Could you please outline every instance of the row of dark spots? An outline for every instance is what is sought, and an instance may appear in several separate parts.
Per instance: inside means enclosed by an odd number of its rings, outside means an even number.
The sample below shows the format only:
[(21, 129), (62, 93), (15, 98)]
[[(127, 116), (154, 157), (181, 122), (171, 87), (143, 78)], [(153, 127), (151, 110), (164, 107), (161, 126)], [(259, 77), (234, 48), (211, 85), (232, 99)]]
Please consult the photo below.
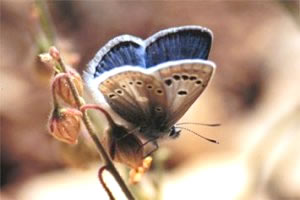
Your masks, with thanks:
[(110, 93), (108, 96), (110, 99), (117, 98), (116, 92), (118, 95), (123, 95), (124, 93), (125, 92), (121, 89), (117, 89), (116, 88), (115, 93)]
[[(175, 74), (171, 77), (176, 81), (178, 81), (182, 79), (183, 80), (187, 80), (196, 81), (194, 82), (198, 85), (202, 84), (202, 80), (201, 79), (197, 79), (197, 77), (193, 75), (192, 76), (184, 75), (186, 74), (179, 76), (181, 75)], [(173, 82), (174, 81), (170, 78), (166, 79), (164, 82), (167, 86), (171, 86)]]
[[(143, 84), (144, 83), (140, 80), (137, 80), (136, 82), (135, 80), (135, 84), (138, 86), (142, 86)], [(129, 81), (128, 83), (129, 85), (133, 85), (134, 83), (133, 81)], [(124, 84), (124, 89), (126, 87)]]
[[(124, 93), (122, 89), (117, 89), (116, 88), (115, 93), (111, 93), (107, 96), (112, 99), (113, 98), (117, 97), (117, 95), (115, 94), (121, 95), (125, 94)], [(157, 95), (161, 95), (163, 94), (163, 90), (161, 88), (157, 88), (155, 91), (155, 92)], [(145, 87), (149, 90), (150, 90), (154, 89), (153, 85), (149, 84)], [(143, 85), (143, 82), (139, 80), (137, 81), (135, 81), (136, 85), (141, 86)], [(121, 87), (125, 89), (128, 87), (124, 84), (121, 84)], [(134, 81), (129, 81), (128, 83), (129, 85), (133, 85), (134, 84)]]
[[(134, 82), (136, 83), (136, 85), (141, 87), (141, 85), (142, 87), (144, 83), (142, 82), (144, 81), (138, 80)], [(164, 94), (163, 93), (162, 89), (159, 88), (155, 90), (156, 94), (160, 95)], [(149, 84), (145, 87), (149, 90), (152, 90), (154, 88), (153, 85)], [(129, 85), (133, 85), (133, 81), (129, 81), (129, 83), (128, 81)]]

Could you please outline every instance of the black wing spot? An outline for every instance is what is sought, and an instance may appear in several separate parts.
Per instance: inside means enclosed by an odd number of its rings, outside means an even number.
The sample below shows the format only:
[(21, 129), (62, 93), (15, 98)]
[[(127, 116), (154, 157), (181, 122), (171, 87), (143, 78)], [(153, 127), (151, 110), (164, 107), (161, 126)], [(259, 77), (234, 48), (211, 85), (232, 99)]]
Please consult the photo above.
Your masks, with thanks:
[(177, 93), (177, 94), (182, 96), (183, 94), (184, 96), (188, 94), (189, 93), (185, 90), (179, 90)]
[(196, 80), (198, 78), (196, 76), (192, 75), (192, 77), (191, 75), (189, 79), (192, 81)]
[(118, 97), (113, 93), (111, 93), (107, 96), (111, 99)]
[(199, 79), (195, 82), (197, 86), (198, 85), (201, 85), (202, 84), (202, 80), (200, 79)]
[(166, 85), (171, 86), (172, 84), (172, 79), (167, 79), (164, 81)]
[(156, 94), (158, 95), (162, 95), (163, 93), (164, 92), (160, 89), (156, 89)]
[(152, 90), (153, 88), (154, 87), (150, 84), (148, 84), (147, 87), (147, 89)]
[(142, 86), (143, 84), (144, 83), (140, 80), (137, 80), (136, 83), (137, 86)]
[(120, 89), (116, 89), (115, 92), (120, 95), (123, 95), (125, 93)]
[(184, 80), (188, 80), (189, 79), (188, 75), (184, 74), (180, 77)]
[(177, 81), (180, 80), (180, 76), (178, 74), (174, 74), (173, 77), (173, 79)]

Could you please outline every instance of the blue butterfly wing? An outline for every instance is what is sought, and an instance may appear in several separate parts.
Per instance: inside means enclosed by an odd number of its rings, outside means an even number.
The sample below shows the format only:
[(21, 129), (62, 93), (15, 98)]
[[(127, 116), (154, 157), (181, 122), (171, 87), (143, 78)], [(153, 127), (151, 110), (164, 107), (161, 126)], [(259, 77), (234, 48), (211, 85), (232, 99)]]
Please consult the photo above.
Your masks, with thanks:
[(96, 78), (106, 72), (116, 68), (128, 65), (144, 68), (149, 68), (165, 62), (188, 59), (200, 59), (207, 60), (211, 46), (212, 40), (212, 34), (210, 30), (197, 26), (184, 26), (182, 27), (172, 28), (160, 31), (147, 39), (145, 41), (137, 37), (126, 35), (122, 35), (115, 38), (110, 41), (102, 48), (98, 51), (96, 55), (89, 64), (89, 69), (90, 73), (93, 73), (93, 77)]
[[(197, 26), (183, 26), (185, 27), (172, 28), (161, 31), (157, 33), (145, 40), (129, 35), (123, 35), (115, 38), (107, 43), (104, 47), (99, 50), (94, 59), (90, 61), (88, 68), (84, 73), (84, 77), (86, 84), (98, 102), (107, 102), (113, 110), (126, 120), (138, 126), (144, 123), (153, 128), (164, 121), (168, 126), (174, 124), (186, 111), (203, 91), (211, 77), (214, 65), (206, 62), (211, 46), (213, 36), (210, 30)], [(193, 81), (195, 77), (201, 78), (203, 84), (200, 89), (195, 89)], [(163, 80), (168, 85), (169, 79), (175, 75), (175, 78), (173, 86), (160, 87), (159, 84), (163, 84)], [(155, 85), (158, 87), (150, 91), (147, 84)], [(191, 81), (186, 81), (185, 77), (191, 73)], [(203, 73), (206, 68), (211, 70), (204, 77)], [(178, 75), (182, 76), (182, 82), (176, 79)], [(188, 97), (180, 94), (182, 89), (185, 94), (189, 94)], [(139, 87), (138, 82), (143, 81), (143, 87)], [(137, 86), (129, 84), (136, 82)], [(196, 65), (193, 61), (201, 63)], [(203, 68), (204, 64), (209, 66)], [(151, 75), (152, 73), (156, 76), (155, 78)], [(158, 95), (158, 91), (163, 91)]]
[(146, 57), (145, 59), (147, 68), (169, 61), (173, 61), (187, 59), (200, 59), (207, 60), (211, 46), (212, 40), (212, 32), (208, 29), (197, 26), (184, 26), (182, 27), (166, 29), (155, 34), (149, 38), (145, 41), (146, 45)]
[(95, 78), (108, 71), (115, 68), (120, 67), (127, 65), (142, 67), (145, 67), (143, 41), (136, 37), (128, 35), (123, 35), (113, 39), (107, 43), (104, 47), (100, 49), (94, 58), (89, 64), (89, 67), (94, 69), (94, 78)]

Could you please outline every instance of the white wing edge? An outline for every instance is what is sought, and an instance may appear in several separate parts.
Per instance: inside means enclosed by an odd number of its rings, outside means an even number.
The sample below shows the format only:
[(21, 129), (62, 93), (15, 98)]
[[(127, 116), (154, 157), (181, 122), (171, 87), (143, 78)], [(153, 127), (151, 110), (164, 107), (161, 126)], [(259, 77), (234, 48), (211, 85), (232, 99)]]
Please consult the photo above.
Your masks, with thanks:
[[(214, 39), (213, 32), (211, 30), (205, 27), (200, 26), (196, 25), (189, 25), (185, 26), (182, 26), (170, 28), (165, 29), (158, 32), (152, 35), (145, 40), (144, 39), (145, 45), (146, 46), (147, 46), (157, 40), (157, 38), (159, 38), (166, 35), (171, 33), (175, 33), (182, 30), (199, 30), (203, 32), (207, 32), (211, 35), (212, 41), (211, 43), (213, 43), (213, 37)], [(212, 44), (211, 45), (212, 47)]]
[(98, 65), (100, 61), (103, 57), (105, 55), (114, 47), (120, 43), (123, 42), (131, 41), (136, 43), (140, 45), (143, 49), (144, 47), (144, 41), (140, 38), (130, 35), (121, 35), (114, 38), (109, 41), (101, 48), (98, 51), (93, 58), (94, 59), (91, 59), (87, 65), (87, 67), (86, 72), (92, 74), (92, 75), (94, 74), (96, 70), (96, 66)]

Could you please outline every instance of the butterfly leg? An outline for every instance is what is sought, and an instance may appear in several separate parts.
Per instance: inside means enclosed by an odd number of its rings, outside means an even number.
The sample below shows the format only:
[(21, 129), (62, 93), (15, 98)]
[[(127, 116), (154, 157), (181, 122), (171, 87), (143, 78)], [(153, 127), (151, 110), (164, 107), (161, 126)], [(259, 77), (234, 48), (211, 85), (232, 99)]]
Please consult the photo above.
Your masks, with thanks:
[(149, 156), (154, 153), (154, 152), (158, 150), (159, 146), (156, 140), (158, 139), (152, 139), (150, 140), (149, 140), (142, 145), (141, 148), (145, 146), (149, 143), (151, 142), (154, 146), (154, 148), (145, 155), (144, 158), (148, 157)]

